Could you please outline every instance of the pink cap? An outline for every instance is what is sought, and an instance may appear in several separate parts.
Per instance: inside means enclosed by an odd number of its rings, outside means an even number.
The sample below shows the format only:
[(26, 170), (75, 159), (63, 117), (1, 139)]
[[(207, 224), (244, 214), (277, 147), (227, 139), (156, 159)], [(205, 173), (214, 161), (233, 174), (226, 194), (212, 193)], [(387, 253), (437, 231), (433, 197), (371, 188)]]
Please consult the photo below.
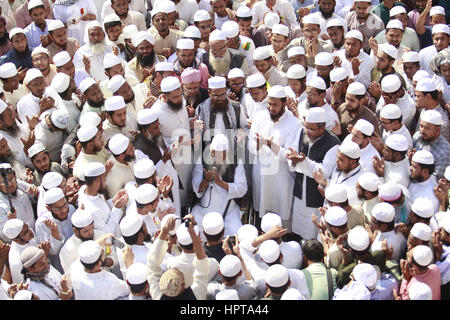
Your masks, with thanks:
[(188, 84), (194, 82), (200, 82), (201, 80), (201, 74), (199, 70), (192, 68), (187, 68), (182, 72), (181, 76), (181, 80), (182, 84)]

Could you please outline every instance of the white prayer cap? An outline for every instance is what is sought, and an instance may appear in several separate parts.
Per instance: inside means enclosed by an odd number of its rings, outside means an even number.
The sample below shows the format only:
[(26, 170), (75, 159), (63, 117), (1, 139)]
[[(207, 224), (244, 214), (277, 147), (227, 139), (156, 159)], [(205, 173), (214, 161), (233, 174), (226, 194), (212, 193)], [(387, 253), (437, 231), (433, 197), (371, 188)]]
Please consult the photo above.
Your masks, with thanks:
[(191, 39), (181, 38), (183, 39), (179, 39), (177, 42), (176, 48), (178, 49), (187, 50), (193, 50), (194, 48), (194, 41)]
[(380, 50), (389, 56), (394, 59), (396, 59), (398, 52), (398, 50), (392, 45), (388, 43), (383, 43), (378, 46), (379, 51)]
[(359, 119), (354, 126), (354, 128), (355, 128), (365, 135), (368, 136), (372, 136), (372, 135), (374, 131), (374, 126), (368, 121), (364, 119)]
[(132, 25), (128, 25), (123, 28), (123, 34), (125, 39), (132, 39), (133, 35), (137, 34), (139, 31), (136, 25), (134, 24), (130, 24)]
[(93, 78), (89, 77), (87, 78), (86, 78), (80, 83), (79, 88), (82, 93), (85, 93), (92, 85), (96, 84), (96, 82)]
[(399, 134), (392, 134), (386, 139), (385, 144), (391, 149), (395, 151), (404, 152), (408, 150), (408, 142), (406, 138), (403, 135)]
[(447, 181), (450, 181), (450, 166), (447, 166), (445, 172), (444, 176)]
[(111, 53), (107, 53), (103, 59), (103, 67), (106, 69), (110, 68), (119, 64), (121, 64), (121, 59), (117, 56), (116, 55)]
[(90, 140), (93, 138), (94, 138), (98, 131), (97, 127), (92, 124), (88, 124), (90, 123), (86, 124), (81, 126), (80, 127), (77, 132), (77, 136), (80, 142), (85, 142)]
[(18, 73), (14, 63), (9, 62), (2, 64), (0, 67), (0, 78), (6, 79), (9, 78), (16, 76)]
[(420, 80), (419, 80), (416, 85), (416, 88), (414, 88), (418, 91), (425, 92), (431, 92), (437, 90), (435, 82), (430, 78), (425, 78)]
[(402, 190), (399, 184), (398, 184), (394, 182), (389, 182), (378, 186), (380, 187), (379, 188), (379, 196), (380, 200), (390, 202), (398, 200), (401, 196), (402, 194)]
[(176, 234), (176, 231), (179, 226), (180, 226), (181, 222), (181, 220), (176, 218), (180, 218), (177, 215), (173, 214), (166, 214), (161, 221), (161, 228), (163, 228), (166, 224), (168, 221), (170, 217), (174, 217), (176, 220), (175, 221), (175, 227), (174, 229), (169, 231), (169, 235), (173, 236), (174, 235)]
[(53, 124), (55, 126), (60, 129), (65, 129), (67, 128), (69, 115), (68, 114), (65, 110), (59, 109), (57, 109), (52, 112), (50, 117)]
[(102, 163), (98, 162), (91, 162), (85, 165), (85, 177), (97, 177), (105, 173), (106, 172), (106, 168), (105, 167)]
[(133, 167), (133, 171), (136, 178), (141, 179), (147, 179), (151, 177), (154, 173), (156, 169), (152, 160), (147, 158), (144, 158), (137, 161), (136, 162)]
[(89, 240), (84, 242), (80, 245), (78, 250), (80, 261), (87, 264), (91, 264), (97, 261), (100, 257), (102, 253), (102, 248), (97, 242), (92, 240)]
[(27, 290), (20, 290), (14, 295), (14, 299), (12, 300), (32, 300), (32, 297), (33, 293), (31, 291)]
[(421, 266), (425, 267), (431, 264), (433, 260), (433, 253), (430, 247), (423, 245), (419, 245), (413, 248), (413, 258), (415, 262)]
[[(186, 246), (191, 244), (192, 242), (192, 240), (187, 228), (184, 223), (182, 224), (180, 224), (176, 231), (177, 239), (180, 245)], [(197, 225), (195, 225), (194, 228), (195, 233), (198, 235), (199, 235), (199, 229)]]
[(315, 65), (318, 66), (328, 66), (332, 65), (334, 61), (333, 56), (331, 53), (327, 52), (319, 52), (315, 57)]
[(54, 188), (60, 186), (63, 181), (64, 178), (60, 173), (51, 171), (45, 174), (42, 179), (41, 185), (44, 189), (48, 190), (52, 188)]
[(286, 285), (289, 280), (289, 273), (287, 268), (279, 264), (277, 264), (269, 267), (269, 268), (266, 272), (266, 277), (265, 275), (266, 282), (269, 286), (277, 288)]
[(326, 27), (327, 29), (333, 27), (341, 27), (345, 29), (347, 26), (343, 20), (334, 18), (327, 21)]
[(448, 25), (444, 24), (435, 24), (432, 28), (432, 33), (433, 35), (437, 33), (447, 33), (445, 34), (450, 35), (450, 27)]
[(274, 263), (280, 256), (281, 251), (279, 246), (276, 241), (272, 240), (266, 240), (260, 245), (259, 249), (259, 253), (263, 261), (268, 264)]
[(172, 76), (168, 76), (161, 81), (161, 91), (164, 93), (168, 93), (173, 91), (181, 87), (181, 86), (180, 82), (177, 77)]
[(426, 284), (422, 282), (417, 281), (412, 283), (408, 290), (408, 295), (410, 300), (432, 300), (432, 292), (429, 286)]
[(358, 178), (358, 182), (361, 187), (365, 190), (370, 192), (374, 192), (378, 190), (378, 176), (372, 172), (365, 172)]
[(268, 97), (275, 98), (286, 98), (286, 93), (283, 87), (279, 85), (275, 85), (270, 88), (268, 92)]
[(287, 71), (287, 78), (290, 79), (302, 79), (306, 77), (306, 72), (303, 66), (298, 64), (293, 64), (295, 65), (290, 66), (288, 70)]
[(423, 241), (427, 241), (427, 242), (431, 241), (431, 236), (432, 232), (431, 228), (427, 225), (421, 222), (418, 222), (414, 224), (410, 232), (414, 237)]
[(348, 200), (348, 197), (347, 192), (345, 188), (340, 188), (330, 187), (325, 189), (325, 196), (326, 200), (335, 203), (342, 203)]
[(329, 224), (337, 227), (345, 225), (347, 222), (347, 215), (346, 211), (342, 208), (337, 206), (333, 206), (328, 208), (325, 214), (325, 221)]
[(45, 202), (46, 205), (50, 205), (53, 204), (62, 199), (65, 198), (65, 195), (62, 189), (58, 188), (51, 188), (45, 192), (44, 198)]
[(74, 227), (79, 228), (83, 228), (88, 226), (93, 223), (93, 219), (92, 214), (88, 211), (83, 210), (81, 209), (77, 209), (73, 214), (71, 218), (71, 222)]
[(253, 88), (260, 87), (266, 84), (266, 81), (263, 75), (259, 73), (255, 73), (257, 74), (253, 74), (247, 77), (246, 82), (247, 89), (248, 88)]
[(176, 11), (176, 5), (171, 1), (165, 1), (158, 4), (158, 6), (160, 6), (162, 10), (166, 13), (171, 13)]
[(217, 89), (226, 88), (226, 78), (224, 77), (216, 76), (208, 79), (208, 88), (211, 89)]
[(363, 251), (367, 249), (369, 247), (370, 243), (369, 235), (365, 228), (361, 226), (357, 226), (350, 230), (348, 234), (348, 243), (350, 247), (354, 250), (359, 251)]
[(138, 124), (143, 125), (147, 125), (152, 123), (158, 120), (158, 118), (156, 113), (154, 110), (147, 108), (145, 108), (138, 112), (137, 121), (138, 119)]
[(266, 14), (263, 20), (264, 22), (265, 27), (269, 29), (272, 29), (273, 26), (280, 23), (280, 17), (277, 13), (271, 12), (270, 12)]
[(393, 19), (388, 22), (386, 26), (386, 30), (391, 29), (397, 29), (404, 30), (403, 25), (401, 21), (397, 19)]
[(34, 8), (40, 6), (44, 6), (43, 2), (40, 0), (29, 0), (28, 3), (28, 7), (27, 5), (28, 11), (29, 11)]
[(138, 47), (143, 41), (146, 41), (153, 45), (155, 44), (155, 37), (146, 31), (139, 31), (139, 32), (133, 35), (132, 38), (132, 44), (134, 47)]
[[(237, 289), (225, 289), (223, 290), (218, 292), (215, 297), (215, 300), (240, 300), (238, 293), (236, 290)], [(243, 6), (241, 7), (245, 7), (247, 6)]]
[(281, 228), (282, 224), (281, 219), (279, 215), (275, 213), (271, 213), (269, 212), (264, 215), (261, 220), (261, 230), (265, 233), (266, 233), (271, 229), (274, 227), (280, 226)]
[(216, 29), (210, 33), (209, 37), (209, 41), (226, 41), (226, 37), (223, 31), (219, 30), (220, 29)]
[(240, 260), (237, 256), (233, 255), (227, 255), (221, 259), (219, 266), (220, 272), (224, 277), (235, 277), (241, 270), (241, 264)]
[(424, 70), (419, 70), (414, 74), (413, 79), (412, 81), (416, 81), (417, 82), (421, 80), (421, 79), (428, 78), (429, 76), (428, 72)]
[(116, 13), (113, 13), (109, 14), (104, 17), (103, 24), (114, 22), (121, 22), (120, 18)]
[(241, 78), (245, 78), (245, 75), (241, 68), (234, 68), (230, 70), (228, 74), (228, 79)]
[(440, 126), (444, 124), (442, 118), (441, 114), (438, 111), (434, 110), (426, 110), (420, 115), (421, 120), (434, 125)]
[(346, 140), (348, 141), (344, 141), (340, 146), (338, 150), (348, 157), (353, 159), (357, 159), (360, 158), (360, 150), (359, 145), (350, 140)]
[(217, 212), (209, 212), (209, 213), (205, 215), (202, 221), (202, 223), (203, 229), (205, 233), (212, 236), (215, 235), (219, 234), (224, 228), (224, 222), (223, 218), (221, 214)]
[(434, 213), (433, 207), (433, 203), (428, 199), (424, 197), (418, 197), (413, 203), (411, 207), (411, 210), (418, 216), (427, 219), (433, 217)]
[[(158, 62), (155, 66), (155, 71), (158, 72), (167, 72), (174, 71), (174, 67), (172, 63), (168, 62)], [(188, 40), (193, 41), (189, 39), (181, 39), (178, 41), (183, 40)]]
[(407, 62), (418, 62), (420, 61), (418, 52), (412, 51), (408, 51), (403, 54), (402, 59), (404, 63)]
[(120, 230), (123, 236), (128, 237), (130, 237), (136, 234), (141, 228), (143, 224), (143, 220), (139, 214), (127, 214), (120, 222)]
[(230, 20), (223, 23), (221, 30), (225, 35), (226, 38), (234, 38), (238, 36), (239, 34), (239, 26), (237, 22)]
[(151, 13), (151, 18), (153, 19), (154, 16), (160, 13), (164, 13), (167, 14), (167, 11), (165, 9), (163, 4), (161, 3), (157, 4), (159, 5), (154, 6), (150, 13)]
[(194, 22), (200, 22), (208, 20), (211, 20), (211, 16), (208, 11), (204, 10), (197, 10), (194, 15)]
[(339, 82), (347, 78), (348, 78), (348, 73), (346, 69), (341, 67), (337, 67), (337, 68), (332, 69), (330, 73), (330, 78), (331, 82)]
[(100, 22), (96, 20), (92, 20), (88, 22), (86, 26), (86, 31), (90, 31), (89, 30), (94, 28), (98, 28), (102, 29), (103, 32), (103, 27), (101, 23), (102, 22)]
[(1, 169), (6, 169), (4, 170), (8, 169), (12, 169), (11, 165), (8, 163), (1, 163), (0, 166)]
[(392, 74), (384, 77), (381, 82), (381, 87), (383, 92), (389, 93), (393, 93), (399, 90), (401, 86), (401, 82), (398, 76), (394, 74)]
[(22, 220), (18, 219), (8, 219), (3, 228), (3, 233), (8, 239), (12, 240), (16, 238), (21, 232), (25, 223)]
[(386, 119), (391, 119), (389, 120), (398, 119), (402, 116), (401, 110), (397, 105), (393, 104), (388, 104), (383, 107), (382, 108), (380, 112), (380, 116)]
[(385, 202), (380, 202), (375, 205), (372, 210), (372, 216), (379, 221), (387, 223), (389, 223), (393, 221), (395, 216), (395, 211), (394, 207), (390, 204)]
[(446, 215), (441, 221), (440, 223), (446, 232), (450, 234), (450, 216), (448, 215)]
[(363, 283), (368, 289), (372, 289), (375, 287), (377, 280), (377, 273), (376, 269), (370, 264), (368, 263), (361, 263), (356, 265), (352, 272), (354, 277), (354, 280)]
[(415, 152), (412, 158), (412, 162), (413, 161), (420, 164), (431, 165), (435, 163), (435, 160), (433, 154), (428, 151), (424, 150), (420, 150), (416, 152)]
[(289, 49), (287, 55), (288, 53), (288, 58), (293, 57), (291, 56), (301, 55), (305, 55), (305, 49), (303, 47), (299, 46), (296, 46)]
[(35, 143), (29, 148), (28, 153), (29, 158), (31, 159), (36, 155), (46, 150), (45, 146), (41, 143)]
[(395, 6), (390, 9), (389, 14), (391, 18), (397, 15), (402, 13), (406, 13), (406, 9), (402, 6), (398, 5), (399, 6)]
[(48, 31), (50, 32), (61, 28), (65, 28), (65, 26), (63, 22), (59, 20), (51, 20), (48, 24)]
[(122, 75), (118, 74), (114, 76), (108, 81), (107, 86), (108, 90), (109, 90), (113, 93), (117, 92), (126, 82), (125, 78)]
[(320, 26), (320, 21), (317, 15), (313, 14), (309, 14), (305, 16), (304, 16), (302, 20), (302, 24), (304, 25), (307, 24), (315, 24)]
[(255, 49), (253, 53), (253, 59), (256, 60), (263, 60), (267, 59), (272, 56), (271, 55), (270, 47), (268, 46), (263, 46)]
[(290, 288), (286, 290), (281, 297), (280, 300), (305, 300), (304, 296), (295, 288)]
[(326, 123), (326, 111), (322, 108), (310, 108), (307, 113), (306, 120), (307, 123)]
[(229, 149), (229, 143), (228, 139), (225, 135), (221, 134), (216, 134), (218, 135), (215, 135), (211, 142), (210, 149), (213, 150), (220, 152), (225, 151)]
[(62, 93), (66, 91), (69, 87), (71, 78), (66, 74), (60, 72), (55, 75), (52, 80), (51, 85), (58, 93)]
[[(352, 281), (348, 286), (345, 291), (340, 291), (339, 294), (334, 297), (333, 296), (333, 300), (370, 300), (371, 298), (371, 293), (367, 287), (362, 283), (357, 281)], [(357, 0), (355, 1), (362, 2), (369, 2), (370, 4), (370, 0), (369, 1), (363, 0)]]
[(25, 30), (21, 28), (17, 27), (16, 27), (12, 29), (11, 29), (9, 33), (9, 39), (12, 40), (13, 36), (17, 35), (18, 34), (23, 34), (25, 37), (26, 33), (25, 35)]
[(24, 79), (24, 82), (28, 84), (29, 83), (33, 80), (37, 78), (42, 77), (43, 79), (43, 75), (40, 70), (39, 70), (35, 68), (30, 68), (26, 73), (26, 75)]
[(363, 42), (363, 36), (361, 32), (357, 30), (349, 30), (345, 35), (345, 39), (350, 38), (354, 38)]
[(108, 111), (115, 111), (120, 110), (127, 107), (126, 106), (123, 96), (113, 96), (111, 97), (110, 97), (105, 100), (105, 110)]
[(306, 83), (307, 86), (315, 88), (321, 90), (326, 90), (326, 84), (324, 80), (321, 77), (317, 76), (312, 78)]
[(37, 46), (39, 47), (36, 47), (31, 53), (32, 58), (35, 54), (36, 55), (40, 53), (44, 53), (48, 56), (50, 56), (50, 55), (49, 51), (45, 48), (41, 46)]
[(199, 29), (195, 26), (188, 26), (184, 31), (184, 32), (183, 36), (187, 38), (192, 38), (199, 39), (201, 38), (201, 34)]
[(347, 93), (359, 96), (361, 95), (365, 95), (366, 93), (366, 89), (364, 85), (362, 83), (358, 82), (354, 82), (350, 83), (347, 89)]
[(129, 283), (133, 285), (137, 285), (145, 283), (147, 280), (148, 274), (147, 267), (145, 264), (137, 262), (138, 263), (134, 263), (127, 269), (126, 274), (126, 279)]
[(252, 240), (249, 242), (252, 242), (258, 235), (258, 231), (255, 226), (254, 226), (250, 224), (244, 224), (239, 228), (238, 233), (237, 235), (240, 243), (241, 244), (248, 241), (248, 240)]
[(81, 127), (82, 126), (89, 124), (93, 125), (96, 127), (101, 123), (101, 119), (97, 112), (90, 111), (83, 113), (80, 117), (79, 123)]
[(128, 137), (120, 133), (116, 134), (109, 140), (108, 145), (110, 151), (115, 155), (119, 155), (125, 152), (128, 147), (130, 142)]
[(429, 12), (430, 17), (436, 15), (445, 15), (443, 16), (447, 15), (445, 13), (445, 9), (441, 6), (433, 6), (430, 10), (430, 14)]
[(149, 204), (156, 200), (159, 194), (158, 189), (151, 184), (143, 184), (137, 188), (136, 193), (135, 199), (137, 203), (142, 204), (142, 205)]
[(280, 24), (274, 24), (272, 28), (272, 34), (278, 34), (282, 35), (286, 37), (288, 37), (289, 33), (289, 28), (287, 26)]
[(245, 5), (241, 5), (236, 11), (236, 16), (240, 18), (247, 18), (252, 17), (252, 12), (250, 8)]

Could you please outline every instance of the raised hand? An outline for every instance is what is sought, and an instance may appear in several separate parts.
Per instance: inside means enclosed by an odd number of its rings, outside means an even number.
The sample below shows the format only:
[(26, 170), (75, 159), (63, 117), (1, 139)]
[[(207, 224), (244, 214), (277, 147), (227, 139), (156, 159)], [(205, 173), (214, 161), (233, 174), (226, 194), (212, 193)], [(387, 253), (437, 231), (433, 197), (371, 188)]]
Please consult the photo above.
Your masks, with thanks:
[(291, 160), (294, 166), (298, 163), (301, 162), (302, 162), (306, 159), (306, 155), (303, 153), (298, 154), (294, 149), (290, 148), (289, 147), (289, 151), (286, 155), (287, 159)]
[(122, 189), (114, 196), (113, 201), (114, 207), (121, 209), (125, 207), (129, 200), (129, 197), (127, 191), (124, 189)]
[(335, 120), (334, 124), (335, 125), (330, 128), (330, 129), (336, 136), (340, 136), (342, 134), (342, 130), (341, 125), (338, 120)]
[(376, 173), (379, 177), (384, 177), (385, 163), (383, 158), (381, 158), (381, 159), (376, 156), (374, 156), (372, 162), (373, 167)]
[(58, 228), (57, 224), (53, 221), (49, 219), (45, 220), (43, 221), (45, 222), (43, 222), (46, 227), (50, 229), (51, 233), (51, 236), (56, 239), (59, 240), (61, 239)]
[(381, 249), (383, 252), (385, 256), (386, 260), (390, 260), (392, 259), (393, 251), (393, 246), (391, 245), (388, 246), (387, 241), (387, 239), (383, 239), (382, 243), (381, 244)]
[(46, 256), (48, 256), (51, 248), (51, 245), (49, 241), (45, 241), (41, 243), (40, 243), (37, 247), (43, 250), (44, 250)]
[(91, 66), (91, 62), (89, 58), (87, 56), (83, 55), (83, 65), (84, 63), (86, 73), (90, 74)]

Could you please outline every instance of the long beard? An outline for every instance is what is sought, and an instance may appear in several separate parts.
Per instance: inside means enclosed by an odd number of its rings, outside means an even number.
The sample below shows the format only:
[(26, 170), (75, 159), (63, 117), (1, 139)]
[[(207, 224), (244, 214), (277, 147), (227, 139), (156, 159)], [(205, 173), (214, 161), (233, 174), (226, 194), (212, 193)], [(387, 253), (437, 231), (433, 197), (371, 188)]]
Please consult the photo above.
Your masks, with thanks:
[(141, 67), (152, 66), (154, 63), (155, 58), (155, 54), (153, 53), (147, 56), (143, 56), (143, 55), (136, 52), (136, 57), (137, 61)]
[(333, 11), (328, 12), (324, 12), (323, 9), (322, 10), (319, 6), (319, 10), (322, 14), (325, 19), (326, 19), (330, 18), (333, 14)]
[(130, 99), (124, 100), (126, 104), (133, 102), (135, 98), (134, 92), (133, 91), (132, 97)]
[(17, 137), (18, 133), (19, 135), (19, 130), (18, 126), (16, 122), (14, 122), (13, 125), (10, 126), (6, 128), (6, 131), (14, 137)]
[(162, 135), (161, 134), (157, 136), (151, 136), (150, 135), (149, 140), (153, 142), (153, 144), (160, 148), (165, 149), (166, 147), (164, 140)]
[(217, 76), (221, 75), (225, 76), (227, 75), (230, 68), (231, 60), (231, 56), (228, 50), (227, 50), (225, 54), (222, 58), (218, 58), (214, 56), (210, 51), (209, 56), (209, 62), (215, 71), (215, 75)]
[(104, 53), (106, 48), (106, 44), (104, 40), (103, 42), (96, 44), (94, 44), (90, 43), (90, 48), (91, 52), (92, 52), (97, 55), (100, 55)]
[(210, 166), (209, 170), (212, 170), (214, 166), (215, 167), (220, 177), (223, 177), (227, 170), (229, 166), (229, 164), (223, 163), (215, 163)]
[(50, 272), (50, 268), (47, 269), (41, 272), (37, 273), (35, 273), (27, 271), (26, 273), (26, 277), (31, 280), (37, 282), (42, 282), (49, 273)]
[(179, 111), (183, 107), (183, 103), (181, 102), (182, 103), (173, 104), (172, 102), (168, 101), (167, 102), (167, 103), (170, 109), (174, 111)]
[(211, 109), (218, 112), (222, 112), (226, 111), (229, 103), (228, 99), (223, 100), (225, 101), (216, 102), (210, 101)]
[(101, 108), (104, 104), (105, 100), (104, 98), (99, 102), (98, 103), (93, 101), (92, 101), (88, 99), (88, 103), (91, 107), (96, 108)]

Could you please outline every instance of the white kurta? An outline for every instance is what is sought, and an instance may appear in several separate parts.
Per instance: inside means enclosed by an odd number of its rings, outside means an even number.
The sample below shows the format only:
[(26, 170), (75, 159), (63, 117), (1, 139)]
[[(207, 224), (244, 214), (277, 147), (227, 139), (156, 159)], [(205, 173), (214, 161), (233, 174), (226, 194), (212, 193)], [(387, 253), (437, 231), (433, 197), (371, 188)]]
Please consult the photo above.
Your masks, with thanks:
[(12, 279), (12, 283), (19, 284), (24, 280), (23, 275), (21, 272), (23, 266), (21, 260), (21, 254), (24, 250), (30, 246), (37, 246), (38, 244), (36, 238), (32, 238), (28, 244), (21, 245), (15, 242), (12, 242), (11, 245), (8, 258), (9, 260), (9, 265)]
[(260, 111), (264, 111), (268, 110), (268, 105), (267, 96), (263, 101), (259, 102), (255, 102), (251, 96), (250, 93), (246, 93), (243, 98), (243, 102), (241, 105), (241, 114), (243, 111), (244, 117), (245, 115), (246, 120), (252, 120), (255, 115)]
[(60, 109), (65, 111), (69, 116), (68, 121), (68, 125), (66, 131), (68, 132), (72, 132), (72, 131), (78, 124), (80, 116), (80, 111), (77, 106), (82, 104), (81, 103), (81, 102), (75, 94), (73, 94), (71, 100), (61, 100)]
[(103, 64), (103, 59), (107, 53), (112, 53), (112, 46), (105, 44), (105, 50), (100, 54), (92, 52), (90, 48), (90, 44), (84, 44), (76, 51), (73, 58), (73, 62), (77, 69), (84, 69), (85, 66), (83, 61), (83, 57), (86, 56), (90, 60), (91, 66), (90, 71), (90, 75), (94, 80), (98, 81), (102, 81), (107, 79), (107, 78)]
[(22, 142), (19, 138), (27, 139), (28, 134), (21, 124), (16, 120), (17, 125), (18, 123), (19, 131), (17, 136), (13, 136), (7, 131), (0, 130), (0, 132), (6, 140), (10, 149), (10, 152), (15, 155), (16, 160), (24, 166), (32, 166), (31, 160), (27, 156), (24, 151), (24, 147)]
[(47, 286), (40, 282), (32, 281), (28, 280), (29, 286), (29, 291), (35, 294), (42, 300), (60, 300), (59, 295), (61, 291), (61, 283), (60, 285), (62, 274), (56, 269), (50, 265), (50, 270), (48, 274), (45, 278), (46, 282), (56, 290), (53, 290)]
[[(17, 106), (17, 112), (19, 120), (24, 124), (28, 123), (26, 118), (28, 117), (30, 119), (35, 116), (38, 117), (40, 108), (39, 103), (41, 98), (35, 96), (30, 92), (24, 96), (18, 101)], [(56, 91), (51, 87), (47, 87), (44, 93), (42, 98), (49, 97), (53, 98), (55, 102), (55, 107), (59, 109), (59, 104), (61, 99)], [(48, 110), (40, 115), (42, 116), (50, 111)]]
[(125, 165), (117, 161), (114, 155), (111, 155), (109, 159), (114, 165), (108, 173), (106, 177), (106, 188), (110, 197), (112, 198), (123, 188), (124, 188), (126, 183), (130, 181), (135, 181), (133, 169), (135, 162), (134, 160), (129, 162)]
[(392, 245), (393, 251), (392, 260), (399, 261), (404, 255), (406, 251), (406, 240), (401, 232), (396, 232), (393, 230), (388, 232), (378, 232), (371, 246), (370, 251), (373, 252), (379, 250), (381, 250), (382, 246), (382, 241), (387, 238), (388, 247)]
[(126, 296), (130, 293), (129, 288), (126, 282), (117, 278), (117, 276), (104, 270), (96, 273), (88, 273), (83, 270), (77, 270), (77, 272), (73, 271), (71, 276), (73, 289), (76, 300), (112, 300)]
[(356, 184), (359, 177), (363, 172), (360, 165), (348, 173), (343, 173), (342, 171), (338, 171), (336, 166), (334, 171), (332, 172), (331, 176), (328, 180), (327, 188), (337, 188), (342, 187), (346, 188), (348, 197), (349, 205), (353, 206), (360, 203), (360, 199), (359, 201), (356, 190)]
[(328, 21), (333, 20), (331, 19), (336, 19), (342, 22), (345, 27), (344, 28), (344, 34), (347, 33), (347, 23), (345, 19), (335, 13), (333, 13), (331, 17), (327, 18), (324, 17), (320, 11), (318, 11), (310, 14), (312, 17), (316, 17), (319, 20), (320, 24), (320, 32), (319, 36), (321, 36), (324, 34), (328, 35), (326, 26)]
[[(5, 91), (3, 88), (3, 91), (7, 102), (8, 101), (13, 107), (15, 111), (17, 108), (17, 104), (20, 99), (27, 94), (25, 87), (21, 84), (20, 83), (18, 88), (12, 92)], [(0, 82), (0, 87), (4, 88), (3, 87), (3, 84), (1, 83)]]
[[(416, 109), (414, 100), (410, 97), (408, 93), (405, 91), (404, 96), (398, 99), (398, 100), (395, 104), (401, 109), (402, 113), (402, 117), (404, 125), (407, 127), (409, 126), (414, 117)], [(381, 96), (377, 104), (376, 108), (377, 114), (385, 104), (386, 104), (383, 96)]]
[[(134, 256), (133, 263), (142, 263), (145, 265), (147, 262), (147, 255), (151, 247), (151, 243), (145, 243), (142, 245), (131, 245), (131, 248)], [(122, 249), (116, 248), (118, 260), (119, 262), (120, 270), (122, 273), (123, 279), (126, 279), (126, 272), (128, 268), (125, 265), (125, 263), (122, 257), (123, 252), (126, 248)]]
[(105, 146), (108, 143), (109, 139), (113, 137), (115, 135), (120, 133), (124, 135), (130, 139), (133, 140), (132, 136), (130, 132), (131, 131), (137, 131), (137, 124), (131, 116), (127, 109), (127, 118), (126, 123), (124, 127), (119, 127), (113, 124), (107, 119), (105, 119), (102, 125), (103, 129), (102, 136)]
[(384, 178), (384, 183), (395, 182), (404, 186), (404, 187), (408, 187), (410, 182), (409, 175), (410, 175), (409, 168), (410, 165), (407, 157), (400, 161), (395, 163), (393, 162), (385, 161)]
[(411, 135), (408, 130), (403, 123), (402, 126), (399, 130), (393, 131), (388, 131), (384, 130), (383, 133), (383, 144), (390, 135), (394, 134), (398, 134), (403, 135), (406, 139), (408, 143), (408, 149), (412, 149), (413, 148), (413, 144)]
[(253, 13), (253, 17), (252, 24), (253, 26), (264, 20), (263, 19), (266, 12), (273, 12), (278, 13), (286, 20), (284, 20), (288, 27), (294, 26), (298, 26), (297, 20), (293, 6), (286, 0), (277, 0), (275, 4), (272, 9), (272, 10), (268, 8), (265, 1), (259, 1), (254, 4), (252, 9)]
[(75, 163), (73, 171), (73, 175), (78, 178), (83, 177), (84, 180), (84, 171), (85, 167), (88, 163), (95, 162), (99, 162), (103, 164), (105, 163), (108, 158), (110, 154), (104, 147), (103, 149), (95, 154), (86, 154), (82, 149), (81, 151), (77, 157), (75, 161)]
[(425, 198), (432, 202), (433, 208), (433, 213), (439, 212), (439, 201), (436, 197), (434, 193), (434, 187), (438, 184), (434, 175), (427, 180), (422, 182), (417, 182), (411, 181), (409, 185), (408, 189), (410, 193), (410, 203), (413, 204), (416, 199), (420, 197)]
[(339, 51), (335, 52), (334, 51), (333, 56), (337, 56), (341, 59), (342, 63), (342, 67), (346, 69), (348, 75), (349, 73), (349, 78), (353, 79), (358, 82), (361, 82), (367, 88), (371, 82), (371, 72), (374, 65), (372, 60), (368, 54), (361, 50), (357, 58), (362, 61), (359, 67), (359, 72), (356, 76), (353, 72), (351, 61), (347, 60), (344, 49)]
[[(381, 157), (379, 153), (373, 146), (370, 142), (369, 143), (365, 148), (361, 149), (360, 150), (361, 155), (360, 156), (360, 160), (359, 162), (361, 166), (362, 171), (365, 172), (370, 172), (375, 173), (375, 171), (373, 167), (373, 163), (372, 161), (374, 157), (376, 157), (380, 159)], [(351, 141), (352, 137), (351, 133), (347, 135), (343, 142), (347, 141)]]
[(41, 120), (36, 126), (34, 130), (35, 136), (35, 143), (42, 143), (50, 155), (50, 160), (54, 162), (61, 162), (61, 150), (64, 142), (65, 136), (62, 131), (51, 131), (48, 127), (45, 121), (41, 115)]
[(430, 66), (430, 64), (432, 60), (438, 53), (438, 52), (434, 44), (432, 45), (424, 48), (419, 51), (420, 67), (421, 70), (424, 70), (428, 72), (430, 77), (434, 77), (434, 73), (432, 70)]

